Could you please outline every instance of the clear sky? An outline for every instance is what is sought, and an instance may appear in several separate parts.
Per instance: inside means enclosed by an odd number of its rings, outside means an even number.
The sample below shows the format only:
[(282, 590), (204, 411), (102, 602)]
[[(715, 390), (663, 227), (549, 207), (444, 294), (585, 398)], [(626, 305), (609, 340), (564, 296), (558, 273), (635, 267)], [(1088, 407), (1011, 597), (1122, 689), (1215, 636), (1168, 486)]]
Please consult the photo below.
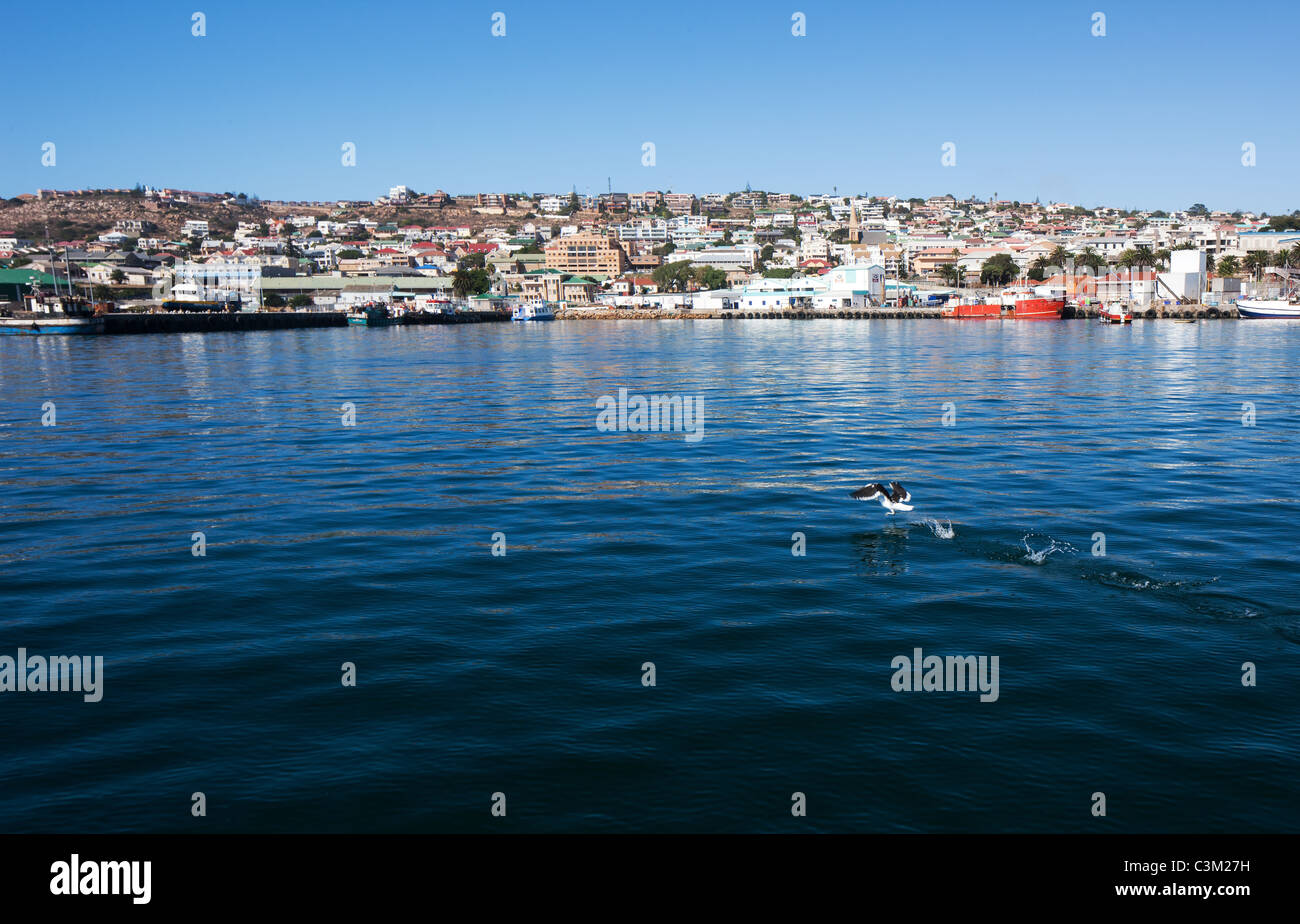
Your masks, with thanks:
[[(780, 191), (989, 197), (1172, 209), (1202, 201), (1213, 208), (1289, 211), (1300, 207), (1300, 3), (1295, 0), (984, 0), (927, 0), (891, 3), (743, 0), (729, 2), (510, 0), (475, 2), (220, 0), (103, 2), (14, 0), (4, 13), (4, 55), (9, 86), (0, 143), (0, 195), (37, 189), (145, 184), (292, 199), (372, 198), (401, 183), (422, 191), (581, 191), (668, 189), (701, 193), (752, 187)], [(192, 36), (192, 12), (206, 15), (206, 37)], [(341, 165), (343, 143), (356, 145), (356, 166)], [(793, 13), (806, 16), (806, 36), (792, 36)], [(54, 142), (55, 166), (42, 166), (43, 143)], [(642, 166), (644, 142), (655, 144), (655, 166)], [(505, 13), (505, 37), (491, 35), (496, 12)], [(944, 143), (955, 144), (956, 165), (941, 164)], [(1241, 164), (1246, 142), (1255, 144), (1256, 166)], [(1096, 11), (1105, 13), (1105, 37), (1093, 36)]]

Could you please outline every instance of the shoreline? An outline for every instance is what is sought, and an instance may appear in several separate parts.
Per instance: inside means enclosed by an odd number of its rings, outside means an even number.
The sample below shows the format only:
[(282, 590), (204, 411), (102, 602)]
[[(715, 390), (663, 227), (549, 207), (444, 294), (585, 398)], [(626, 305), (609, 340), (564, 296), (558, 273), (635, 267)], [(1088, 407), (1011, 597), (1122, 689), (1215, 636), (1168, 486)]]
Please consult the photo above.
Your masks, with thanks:
[[(111, 336), (177, 333), (236, 332), (349, 327), (345, 312), (260, 312), (137, 312), (105, 314), (101, 334)], [(946, 320), (966, 323), (1011, 320), (1000, 318), (955, 318), (930, 308), (879, 309), (822, 311), (804, 310), (777, 312), (709, 311), (639, 308), (565, 309), (556, 310), (555, 320), (615, 321), (706, 320)], [(1160, 307), (1134, 311), (1134, 320), (1190, 321), (1195, 320), (1241, 320), (1235, 309), (1196, 305)], [(390, 326), (450, 325), (512, 322), (510, 314), (492, 311), (445, 314), (407, 314)], [(1063, 318), (1024, 323), (1048, 323), (1059, 321), (1095, 321), (1100, 315), (1096, 309), (1067, 309)]]
[[(936, 319), (968, 322), (1010, 320), (999, 318), (970, 318), (958, 319), (942, 313), (936, 308), (901, 308), (773, 311), (763, 312), (735, 311), (698, 311), (691, 309), (618, 308), (583, 309), (563, 308), (555, 311), (556, 320), (754, 320), (758, 319), (819, 320)], [(1222, 308), (1199, 304), (1193, 305), (1151, 307), (1145, 310), (1133, 309), (1134, 320), (1240, 320), (1235, 307)], [(1062, 318), (1047, 320), (1097, 320), (1101, 314), (1098, 308), (1072, 308), (1067, 306)]]

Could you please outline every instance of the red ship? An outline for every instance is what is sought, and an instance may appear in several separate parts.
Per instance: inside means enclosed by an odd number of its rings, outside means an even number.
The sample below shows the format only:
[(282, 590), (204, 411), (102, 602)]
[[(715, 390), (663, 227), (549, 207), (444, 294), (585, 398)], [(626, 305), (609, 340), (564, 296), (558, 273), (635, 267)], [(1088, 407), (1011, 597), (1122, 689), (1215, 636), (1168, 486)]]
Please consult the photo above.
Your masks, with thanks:
[(1036, 293), (1032, 287), (1022, 286), (1006, 289), (1002, 294), (1002, 303), (1004, 307), (1010, 306), (1009, 317), (1019, 320), (1061, 320), (1065, 302), (1063, 298), (1045, 297)]

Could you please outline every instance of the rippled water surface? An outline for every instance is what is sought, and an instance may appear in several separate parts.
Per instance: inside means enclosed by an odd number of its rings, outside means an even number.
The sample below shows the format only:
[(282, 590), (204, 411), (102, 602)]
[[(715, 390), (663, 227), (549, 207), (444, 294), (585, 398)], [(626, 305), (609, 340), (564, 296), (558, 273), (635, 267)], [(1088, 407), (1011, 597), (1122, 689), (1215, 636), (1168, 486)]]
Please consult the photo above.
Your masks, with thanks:
[[(1300, 323), (1097, 324), (910, 321), (568, 322), (544, 324), (91, 338), (0, 338), (0, 653), (103, 655), (103, 701), (72, 693), (0, 692), (0, 831), (285, 831), (500, 830), (1222, 831), (1299, 829), (1300, 589), (1296, 538)], [(619, 391), (702, 397), (704, 438), (597, 430), (597, 398)], [(893, 658), (923, 653), (999, 657), (997, 701), (968, 692), (895, 692)], [(892, 517), (847, 492), (875, 479), (905, 483), (916, 510)], [(791, 817), (791, 793), (807, 794), (808, 818)], [(208, 817), (191, 817), (191, 793), (206, 793)], [(1107, 818), (1092, 817), (1092, 793), (1107, 794)], [(507, 795), (506, 819), (489, 814), (495, 792)], [(356, 664), (357, 686), (340, 684), (342, 663)], [(1254, 663), (1259, 685), (1242, 686), (1243, 662)], [(43, 403), (55, 402), (56, 426), (41, 426)], [(190, 552), (197, 531), (206, 534), (206, 557)], [(355, 406), (356, 426), (341, 425), (344, 402)]]

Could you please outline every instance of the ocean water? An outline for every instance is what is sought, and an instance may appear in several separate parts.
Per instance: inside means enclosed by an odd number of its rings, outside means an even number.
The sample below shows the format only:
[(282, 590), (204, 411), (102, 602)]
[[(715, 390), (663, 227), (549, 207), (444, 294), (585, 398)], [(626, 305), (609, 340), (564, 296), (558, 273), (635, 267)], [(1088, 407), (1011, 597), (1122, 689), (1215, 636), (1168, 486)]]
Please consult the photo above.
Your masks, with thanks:
[[(103, 656), (102, 700), (71, 692), (0, 692), (0, 831), (881, 831), (1298, 831), (1300, 631), (1297, 536), (1300, 327), (1283, 322), (1094, 324), (1088, 322), (772, 321), (557, 322), (549, 324), (0, 340), (0, 654)], [(619, 392), (700, 398), (701, 435), (600, 430), (596, 402)], [(997, 656), (997, 700), (974, 691), (894, 690), (896, 657)], [(873, 480), (903, 482), (916, 509), (894, 516), (847, 493)], [(805, 794), (807, 817), (792, 816), (793, 793)], [(206, 817), (190, 812), (196, 792), (205, 793)], [(1093, 816), (1094, 793), (1105, 793), (1106, 817)]]

